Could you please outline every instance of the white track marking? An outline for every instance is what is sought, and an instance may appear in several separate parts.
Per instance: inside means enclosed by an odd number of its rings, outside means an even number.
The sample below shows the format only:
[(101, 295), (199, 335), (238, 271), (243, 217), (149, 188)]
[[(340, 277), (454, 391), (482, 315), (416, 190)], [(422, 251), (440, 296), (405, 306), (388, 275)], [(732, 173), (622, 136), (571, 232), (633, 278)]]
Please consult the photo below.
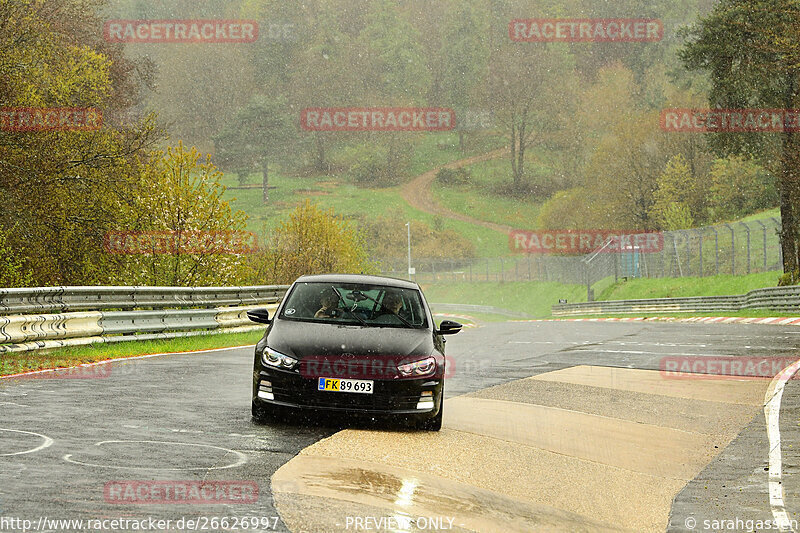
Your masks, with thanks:
[(9, 456), (14, 456), (34, 453), (44, 449), (52, 445), (54, 441), (50, 438), (44, 435), (33, 432), (17, 430), (12, 429), (0, 428), (0, 432), (8, 432), (31, 435), (41, 438), (44, 442), (39, 446), (35, 448), (26, 451), (2, 454), (0, 454), (0, 457)]
[(238, 460), (234, 463), (223, 466), (202, 467), (196, 468), (168, 468), (146, 467), (132, 467), (104, 465), (80, 462), (72, 459), (72, 454), (63, 455), (63, 459), (68, 462), (84, 466), (122, 470), (166, 471), (198, 471), (219, 470), (239, 467), (247, 463), (247, 456), (237, 451), (225, 448), (204, 444), (186, 443), (162, 441), (128, 440), (114, 440), (110, 441), (97, 442), (94, 446), (101, 446), (107, 444), (126, 443), (161, 444), (181, 446), (189, 446), (209, 448), (223, 451), (235, 455)]
[(766, 421), (769, 444), (769, 461), (768, 484), (770, 504), (773, 516), (776, 521), (780, 531), (793, 532), (792, 523), (785, 508), (782, 480), (782, 465), (781, 446), (779, 422), (780, 408), (782, 397), (786, 382), (800, 370), (800, 359), (783, 370), (773, 378), (765, 396), (764, 412)]
[(639, 351), (640, 350), (614, 350), (590, 348), (575, 350), (570, 353), (578, 353), (582, 352), (589, 353), (611, 353), (628, 354), (647, 355), (670, 356), (682, 356), (705, 357), (711, 358), (716, 357), (737, 357), (734, 355), (719, 354), (697, 353), (669, 352)]

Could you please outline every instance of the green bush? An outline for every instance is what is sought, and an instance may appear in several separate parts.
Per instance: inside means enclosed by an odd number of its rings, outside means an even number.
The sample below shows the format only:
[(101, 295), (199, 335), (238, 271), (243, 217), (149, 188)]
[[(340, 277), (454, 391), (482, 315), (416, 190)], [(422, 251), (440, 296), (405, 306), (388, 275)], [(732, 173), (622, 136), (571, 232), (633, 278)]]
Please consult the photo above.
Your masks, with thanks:
[(334, 167), (347, 170), (353, 182), (358, 185), (368, 187), (378, 187), (395, 185), (399, 178), (404, 176), (409, 165), (413, 151), (413, 144), (402, 140), (390, 142), (386, 145), (362, 144), (343, 148), (332, 158)]
[(14, 246), (8, 242), (7, 235), (0, 230), (0, 255), (3, 259), (0, 262), (0, 288), (21, 287), (31, 286), (33, 280), (33, 274), (25, 267), (23, 256), (17, 252)]
[(778, 195), (775, 177), (765, 169), (753, 161), (737, 156), (729, 156), (728, 158), (714, 160), (710, 173), (711, 209), (716, 220), (733, 220), (761, 210), (778, 206)]
[(515, 182), (506, 176), (495, 180), (490, 189), (492, 193), (509, 198), (515, 199), (546, 198), (560, 191), (559, 187), (553, 179), (544, 175), (526, 172), (525, 176), (520, 181)]
[(436, 179), (437, 182), (443, 185), (468, 185), (472, 179), (467, 169), (461, 167), (456, 169), (446, 168), (442, 168), (437, 172)]
[(781, 275), (778, 281), (778, 286), (792, 286), (797, 285), (800, 280), (800, 271), (796, 271), (792, 272), (787, 272)]

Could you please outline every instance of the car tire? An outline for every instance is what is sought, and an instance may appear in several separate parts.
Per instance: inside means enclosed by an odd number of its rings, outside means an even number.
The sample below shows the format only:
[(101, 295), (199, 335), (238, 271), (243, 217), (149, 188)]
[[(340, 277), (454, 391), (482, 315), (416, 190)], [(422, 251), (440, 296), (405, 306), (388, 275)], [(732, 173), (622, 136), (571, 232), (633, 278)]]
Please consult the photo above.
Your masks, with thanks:
[(270, 409), (263, 406), (257, 405), (254, 401), (252, 404), (252, 416), (256, 421), (263, 422), (267, 422), (274, 421), (276, 418), (275, 414)]
[(419, 425), (419, 429), (427, 431), (439, 431), (442, 426), (444, 404), (443, 402), (444, 398), (442, 397), (440, 404), (440, 408), (438, 413), (435, 417), (425, 420)]

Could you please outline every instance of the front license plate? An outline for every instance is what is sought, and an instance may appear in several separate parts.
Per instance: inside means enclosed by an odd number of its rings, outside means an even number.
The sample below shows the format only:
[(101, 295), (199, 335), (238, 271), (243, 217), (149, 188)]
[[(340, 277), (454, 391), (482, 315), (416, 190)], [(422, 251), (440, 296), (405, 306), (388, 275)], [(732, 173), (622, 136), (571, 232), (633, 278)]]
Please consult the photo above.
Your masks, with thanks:
[(369, 394), (373, 394), (373, 381), (369, 380), (341, 379), (320, 377), (318, 380), (318, 391), (339, 392), (354, 393)]

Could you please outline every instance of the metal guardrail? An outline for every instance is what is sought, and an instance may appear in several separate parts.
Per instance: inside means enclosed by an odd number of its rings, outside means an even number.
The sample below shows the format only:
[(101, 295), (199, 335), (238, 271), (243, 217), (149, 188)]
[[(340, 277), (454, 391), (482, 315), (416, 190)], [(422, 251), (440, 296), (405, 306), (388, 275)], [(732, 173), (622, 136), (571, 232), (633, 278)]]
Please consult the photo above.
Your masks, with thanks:
[(245, 315), (248, 310), (258, 307), (276, 308), (289, 286), (257, 286), (253, 287), (59, 287), (0, 289), (0, 354), (93, 343), (152, 339), (262, 329), (262, 325), (253, 325)]
[(800, 286), (790, 286), (759, 289), (751, 291), (744, 295), (701, 297), (667, 298), (631, 300), (616, 300), (553, 305), (552, 310), (553, 316), (572, 316), (598, 314), (628, 314), (662, 312), (713, 312), (736, 311), (747, 309), (800, 310)]
[(431, 303), (430, 306), (435, 309), (448, 311), (447, 310), (460, 312), (469, 311), (480, 313), (495, 314), (517, 318), (532, 318), (532, 316), (526, 313), (499, 308), (491, 306), (468, 304)]
[(142, 308), (161, 309), (179, 307), (214, 307), (232, 305), (250, 305), (260, 303), (274, 303), (279, 301), (289, 286), (215, 287), (189, 287), (111, 286), (77, 286), (69, 287), (13, 288), (0, 289), (0, 315), (45, 311), (56, 312), (97, 310), (108, 309), (129, 309)]

